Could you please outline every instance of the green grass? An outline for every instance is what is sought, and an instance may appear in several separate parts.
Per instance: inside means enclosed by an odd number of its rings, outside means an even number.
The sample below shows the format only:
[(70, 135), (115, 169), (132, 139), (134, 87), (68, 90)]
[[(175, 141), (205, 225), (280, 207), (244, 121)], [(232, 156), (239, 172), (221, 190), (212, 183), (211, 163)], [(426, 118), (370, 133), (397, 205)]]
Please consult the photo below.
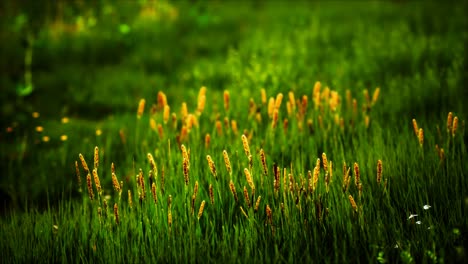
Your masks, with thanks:
[[(221, 261), (352, 263), (451, 263), (464, 261), (467, 253), (468, 209), (465, 118), (466, 114), (466, 22), (461, 11), (466, 4), (452, 6), (433, 3), (389, 2), (293, 4), (288, 9), (281, 2), (240, 5), (234, 12), (232, 4), (206, 3), (191, 5), (182, 2), (167, 6), (165, 19), (145, 22), (137, 14), (144, 5), (108, 4), (111, 8), (126, 7), (127, 13), (121, 17), (92, 9), (98, 23), (85, 33), (51, 37), (47, 23), (36, 33), (32, 71), (34, 90), (29, 96), (19, 96), (15, 91), (21, 75), (24, 50), (15, 48), (22, 35), (11, 25), (2, 30), (3, 53), (1, 82), (6, 90), (0, 95), (2, 116), (0, 138), (2, 214), (0, 218), (1, 259), (13, 263), (36, 262), (217, 262)], [(94, 201), (89, 198), (85, 172), (77, 156), (81, 152), (92, 169), (94, 146), (99, 146), (99, 175), (103, 191), (99, 196), (93, 180)], [(327, 192), (323, 164), (315, 191), (309, 191), (308, 170), (312, 172), (323, 152), (333, 164), (333, 177)], [(340, 99), (336, 112), (328, 108), (328, 98), (318, 106), (312, 98), (316, 80), (338, 92)], [(273, 128), (267, 105), (261, 102), (260, 88), (264, 88), (268, 98), (283, 94), (277, 127)], [(306, 94), (309, 103), (303, 117), (287, 111), (290, 90), (299, 101)], [(181, 140), (183, 121), (181, 110), (183, 101), (198, 121), (185, 138)], [(176, 114), (178, 120), (164, 123), (162, 110), (157, 100), (158, 91), (165, 92), (171, 112)], [(181, 143), (190, 150), (189, 183), (185, 185)], [(198, 89), (207, 86), (206, 105), (200, 116), (196, 114)], [(455, 137), (447, 130), (447, 115), (451, 111), (460, 120)], [(124, 183), (121, 197), (112, 187), (111, 162), (115, 165), (117, 178)], [(363, 91), (367, 89), (371, 98), (376, 87), (380, 87), (379, 99), (369, 109)], [(424, 142), (421, 147), (411, 125), (414, 117), (424, 132)], [(350, 168), (351, 181), (348, 190), (343, 190), (343, 162)], [(144, 176), (146, 198), (140, 201), (141, 188), (135, 179), (141, 167)], [(252, 161), (245, 155), (241, 137), (244, 132), (248, 135)], [(359, 163), (362, 193), (355, 184), (353, 165)], [(152, 153), (157, 167), (150, 180), (147, 153)], [(136, 112), (140, 98), (146, 98), (145, 114), (138, 119)], [(226, 171), (222, 151), (227, 150), (232, 166), (232, 176)], [(280, 167), (279, 192), (274, 191), (274, 166)], [(383, 178), (380, 185), (376, 180), (378, 159), (383, 162)], [(249, 168), (255, 185), (255, 194), (246, 179), (243, 168)], [(226, 112), (223, 102), (223, 90), (230, 91), (230, 108)], [(217, 180), (210, 171), (206, 155), (211, 155), (216, 167)], [(260, 149), (265, 151), (268, 175), (263, 175)], [(151, 118), (164, 129), (162, 138), (150, 125)], [(346, 97), (347, 89), (357, 101), (356, 113)], [(157, 204), (152, 200), (151, 181), (157, 185)], [(237, 204), (229, 188), (232, 179), (239, 199)], [(192, 198), (195, 182), (200, 185), (193, 209)], [(79, 163), (81, 186), (77, 181), (74, 162)], [(2, 25), (17, 18), (6, 12)], [(243, 194), (245, 185), (252, 207), (248, 207)], [(355, 213), (348, 196), (353, 195), (358, 207)], [(203, 215), (197, 217), (201, 201), (206, 201)], [(444, 149), (445, 157), (441, 160), (435, 145)], [(209, 185), (214, 189), (214, 204), (210, 203)], [(119, 223), (115, 220), (114, 203), (118, 205)], [(344, 120), (343, 127), (335, 122), (335, 114)], [(175, 20), (171, 16), (170, 7), (179, 12)], [(261, 199), (258, 211), (253, 208), (259, 195)], [(129, 26), (130, 32), (118, 31), (124, 24)], [(209, 146), (205, 144), (206, 133), (212, 137)], [(238, 130), (234, 131), (229, 123), (237, 121)], [(133, 207), (129, 205), (128, 190), (132, 193)], [(217, 130), (216, 121), (221, 121), (222, 133)], [(267, 213), (267, 204), (272, 212), (271, 223)], [(40, 112), (40, 118), (31, 117), (34, 111)], [(168, 224), (169, 210), (172, 216), (172, 226)], [(285, 117), (288, 121), (287, 131), (283, 126)], [(34, 129), (43, 126), (41, 134)], [(158, 111), (151, 112), (153, 103)]]

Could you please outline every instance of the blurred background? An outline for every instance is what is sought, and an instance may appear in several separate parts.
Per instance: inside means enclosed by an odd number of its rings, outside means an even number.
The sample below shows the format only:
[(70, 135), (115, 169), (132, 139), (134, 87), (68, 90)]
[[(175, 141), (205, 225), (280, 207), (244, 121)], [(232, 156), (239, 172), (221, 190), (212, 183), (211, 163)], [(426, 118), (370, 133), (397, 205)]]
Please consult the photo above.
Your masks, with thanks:
[[(206, 86), (213, 97), (225, 90), (245, 98), (246, 106), (250, 97), (258, 98), (260, 88), (265, 88), (269, 95), (293, 91), (297, 94), (311, 94), (314, 82), (319, 81), (342, 94), (347, 88), (356, 93), (381, 87), (381, 104), (378, 109), (390, 125), (405, 126), (400, 117), (418, 116), (422, 121), (445, 116), (448, 111), (467, 113), (467, 85), (466, 49), (468, 40), (467, 1), (442, 2), (426, 1), (302, 1), (290, 3), (285, 1), (185, 1), (149, 0), (122, 1), (100, 0), (14, 1), (5, 0), (0, 2), (0, 164), (2, 172), (0, 178), (0, 208), (24, 208), (26, 203), (42, 204), (50, 197), (59, 197), (71, 191), (74, 181), (74, 161), (80, 152), (92, 153), (93, 146), (110, 144), (135, 116), (138, 100), (142, 97), (153, 103), (159, 90), (164, 91), (171, 105), (178, 106), (189, 97), (195, 100), (200, 86)], [(125, 155), (115, 146), (115, 160)]]

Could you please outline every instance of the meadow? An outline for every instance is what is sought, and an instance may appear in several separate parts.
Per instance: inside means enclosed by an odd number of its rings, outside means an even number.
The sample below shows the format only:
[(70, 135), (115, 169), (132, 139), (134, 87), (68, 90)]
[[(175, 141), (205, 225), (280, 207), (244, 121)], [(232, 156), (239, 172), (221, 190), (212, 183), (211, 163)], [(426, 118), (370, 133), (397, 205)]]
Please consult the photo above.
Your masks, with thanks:
[(1, 260), (9, 263), (76, 262), (225, 262), (409, 263), (461, 263), (467, 259), (468, 211), (466, 134), (467, 92), (466, 51), (468, 23), (463, 13), (467, 3), (445, 4), (434, 2), (391, 1), (286, 3), (257, 1), (248, 3), (141, 1), (50, 3), (41, 6), (4, 2), (0, 36), (1, 75), (0, 188)]

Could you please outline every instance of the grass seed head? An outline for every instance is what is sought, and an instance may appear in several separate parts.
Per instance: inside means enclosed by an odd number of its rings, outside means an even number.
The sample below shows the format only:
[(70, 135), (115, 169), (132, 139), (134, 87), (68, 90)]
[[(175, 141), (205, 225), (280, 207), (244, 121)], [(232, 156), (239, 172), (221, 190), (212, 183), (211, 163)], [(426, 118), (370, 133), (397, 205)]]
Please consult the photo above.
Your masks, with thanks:
[(223, 150), (223, 155), (226, 168), (230, 176), (232, 175), (232, 170), (230, 160), (228, 154), (226, 150)]
[(119, 219), (118, 206), (116, 202), (114, 205), (114, 211), (115, 221), (118, 226), (120, 222)]
[(422, 128), (419, 128), (418, 136), (418, 140), (421, 147), (423, 147), (424, 139), (424, 133)]
[(379, 97), (380, 92), (380, 88), (378, 86), (374, 91), (372, 98), (372, 105), (374, 105), (377, 101)]
[(115, 173), (112, 173), (112, 180), (113, 186), (115, 191), (120, 193), (121, 191), (119, 182)]
[(90, 200), (94, 200), (94, 194), (91, 180), (91, 176), (88, 172), (87, 177), (87, 181), (88, 195), (89, 193)]
[(267, 167), (265, 154), (263, 149), (260, 149), (260, 156), (263, 169), (263, 174), (266, 175), (268, 174), (268, 171)]
[(447, 118), (447, 133), (451, 133), (452, 132), (453, 118), (453, 113), (451, 112), (449, 112)]
[(272, 97), (271, 96), (268, 102), (268, 106), (267, 111), (269, 117), (272, 118), (273, 118), (273, 114), (275, 107), (275, 99)]
[(255, 204), (254, 211), (255, 212), (257, 212), (258, 211), (261, 200), (261, 196), (258, 196)]
[(197, 215), (198, 220), (201, 218), (204, 210), (205, 205), (205, 201), (204, 199), (201, 203), (198, 213), (198, 217)]
[(169, 120), (170, 114), (170, 109), (169, 105), (165, 105), (164, 107), (163, 114), (163, 119), (165, 125)]
[(212, 184), (210, 184), (209, 187), (209, 195), (211, 204), (214, 205), (214, 193)]
[(227, 113), (229, 111), (230, 101), (230, 96), (229, 91), (225, 90), (223, 94), (224, 104), (224, 108)]
[(250, 150), (249, 143), (247, 138), (245, 134), (244, 133), (241, 137), (243, 145), (244, 151), (247, 157), (249, 157), (251, 155)]
[(238, 129), (236, 120), (231, 120), (231, 129), (235, 136), (236, 135), (238, 134)]
[(250, 187), (253, 193), (255, 191), (255, 187), (250, 171), (246, 168), (244, 168), (244, 172), (246, 177), (246, 180)]
[(275, 109), (279, 110), (282, 102), (283, 96), (283, 95), (284, 94), (281, 93), (277, 94), (277, 96), (275, 102)]
[(382, 161), (380, 160), (378, 160), (377, 165), (377, 183), (379, 184), (381, 183), (382, 175)]
[(261, 101), (263, 105), (266, 105), (267, 102), (267, 98), (266, 91), (264, 88), (261, 88)]
[(360, 173), (359, 166), (357, 162), (354, 163), (354, 168), (355, 182), (356, 186), (358, 186), (360, 182)]
[(153, 181), (151, 188), (151, 190), (153, 198), (155, 204), (157, 204), (157, 196), (156, 189), (156, 185)]
[(352, 207), (355, 213), (356, 211), (357, 213), (358, 208), (356, 203), (352, 195), (349, 195), (348, 198)]
[(272, 211), (269, 205), (267, 203), (266, 207), (265, 212), (266, 210), (267, 219), (270, 225), (272, 225), (273, 222), (272, 217)]
[(230, 190), (233, 195), (236, 202), (237, 204), (238, 202), (238, 197), (236, 189), (234, 184), (232, 180), (231, 179), (229, 184)]
[(412, 119), (413, 129), (416, 136), (418, 136), (419, 130), (418, 125), (416, 119)]
[(99, 195), (102, 193), (100, 181), (97, 171), (97, 168), (94, 168), (92, 172), (93, 174), (94, 182), (96, 186), (97, 191)]
[(145, 99), (140, 99), (137, 111), (137, 118), (140, 119), (141, 119), (142, 116), (144, 111), (145, 105)]
[(208, 149), (210, 145), (211, 139), (210, 133), (209, 135), (208, 132), (205, 136), (205, 148)]
[(188, 160), (187, 158), (183, 158), (183, 170), (185, 185), (188, 186), (189, 180), (189, 169)]
[(128, 190), (128, 199), (129, 207), (132, 208), (133, 206), (132, 195), (131, 190)]
[(81, 191), (81, 177), (79, 168), (78, 163), (78, 161), (75, 161), (76, 177), (77, 177), (78, 189), (80, 193)]
[(82, 154), (80, 152), (79, 157), (79, 158), (83, 167), (86, 172), (87, 173), (91, 172), (89, 170), (89, 168)]
[(248, 190), (247, 190), (246, 186), (244, 186), (243, 191), (245, 201), (248, 208), (252, 207), (251, 206), (249, 196)]
[(453, 120), (452, 131), (452, 137), (455, 137), (458, 126), (458, 118), (456, 115)]
[(322, 160), (323, 166), (325, 171), (328, 172), (328, 162), (327, 157), (325, 153), (322, 153)]

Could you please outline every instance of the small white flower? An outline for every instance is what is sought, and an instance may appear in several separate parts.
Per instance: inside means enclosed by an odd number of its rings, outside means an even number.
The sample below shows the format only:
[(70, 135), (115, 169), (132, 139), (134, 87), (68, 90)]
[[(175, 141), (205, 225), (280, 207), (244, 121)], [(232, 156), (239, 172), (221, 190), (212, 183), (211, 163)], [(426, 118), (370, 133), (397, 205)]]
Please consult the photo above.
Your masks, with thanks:
[(431, 226), (430, 226), (426, 229), (430, 230), (431, 228)]
[(419, 216), (416, 214), (411, 214), (408, 219), (409, 220), (413, 218)]
[(399, 248), (398, 244), (395, 244), (394, 248)]
[(416, 221), (416, 224), (420, 225), (421, 223), (421, 221)]
[(423, 208), (425, 210), (427, 210), (431, 208), (431, 206), (429, 205), (424, 205)]

